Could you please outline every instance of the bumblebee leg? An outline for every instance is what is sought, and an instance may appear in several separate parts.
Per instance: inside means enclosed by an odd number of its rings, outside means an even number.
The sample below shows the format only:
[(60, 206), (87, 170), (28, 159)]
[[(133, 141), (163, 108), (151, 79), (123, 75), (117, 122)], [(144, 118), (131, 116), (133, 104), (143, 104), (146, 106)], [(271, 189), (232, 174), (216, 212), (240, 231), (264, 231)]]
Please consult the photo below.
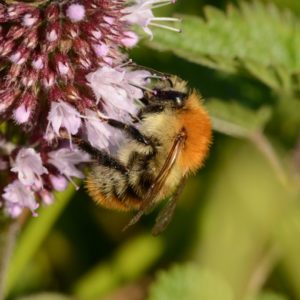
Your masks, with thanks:
[(158, 104), (151, 104), (153, 105), (146, 106), (140, 109), (140, 110), (137, 115), (139, 119), (143, 119), (143, 116), (147, 114), (160, 113), (165, 110), (165, 106)]
[(135, 140), (147, 146), (151, 146), (152, 144), (151, 140), (146, 137), (137, 129), (133, 126), (114, 119), (106, 119), (105, 121), (111, 126), (119, 129), (124, 131), (125, 132), (131, 137)]
[(123, 174), (127, 174), (128, 172), (127, 168), (117, 160), (104, 151), (101, 151), (95, 148), (94, 148), (88, 143), (84, 141), (79, 141), (81, 142), (77, 145), (83, 150), (90, 154), (93, 158), (95, 158), (100, 165), (108, 167), (118, 171)]

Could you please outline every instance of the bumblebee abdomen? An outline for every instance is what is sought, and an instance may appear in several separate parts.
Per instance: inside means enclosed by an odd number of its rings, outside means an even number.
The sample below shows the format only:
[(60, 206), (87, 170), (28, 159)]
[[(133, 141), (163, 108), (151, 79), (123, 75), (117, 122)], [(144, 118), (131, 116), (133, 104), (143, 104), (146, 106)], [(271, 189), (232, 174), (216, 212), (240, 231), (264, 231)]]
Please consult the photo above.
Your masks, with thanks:
[(95, 202), (107, 208), (112, 209), (127, 211), (127, 210), (138, 209), (140, 205), (140, 199), (133, 193), (131, 193), (128, 184), (128, 177), (120, 172), (114, 169), (99, 165), (95, 165), (92, 169), (88, 176), (86, 180), (86, 187), (90, 196), (92, 197)]

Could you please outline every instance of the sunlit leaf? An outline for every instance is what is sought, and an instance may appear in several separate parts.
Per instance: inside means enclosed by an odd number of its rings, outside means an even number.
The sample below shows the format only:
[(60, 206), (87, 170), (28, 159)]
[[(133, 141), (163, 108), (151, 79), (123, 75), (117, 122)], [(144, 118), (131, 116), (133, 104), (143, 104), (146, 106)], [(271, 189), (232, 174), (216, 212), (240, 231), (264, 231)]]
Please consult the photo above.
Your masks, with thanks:
[(210, 6), (205, 9), (205, 19), (194, 16), (183, 15), (182, 34), (171, 32), (159, 29), (155, 30), (154, 39), (148, 46), (165, 51), (171, 51), (177, 55), (189, 61), (228, 72), (246, 72), (276, 90), (290, 92), (294, 89), (299, 89), (299, 84), (297, 78), (292, 78), (293, 73), (299, 75), (300, 71), (300, 54), (298, 50), (300, 45), (300, 21), (291, 13), (283, 12), (274, 5), (265, 5), (257, 1), (249, 3), (243, 0), (238, 7), (229, 6), (226, 13)]
[(150, 295), (148, 300), (165, 300), (169, 299), (176, 300), (197, 299), (206, 300), (233, 300), (233, 295), (228, 284), (221, 278), (209, 270), (204, 270), (200, 269), (200, 266), (189, 264), (191, 265), (176, 266), (167, 271), (163, 271), (159, 274), (157, 279), (150, 289)]
[(271, 115), (271, 111), (268, 107), (264, 107), (256, 111), (249, 109), (234, 101), (228, 102), (216, 99), (210, 99), (206, 102), (206, 106), (212, 119), (213, 124), (213, 128), (218, 131), (225, 134), (237, 137), (247, 137), (251, 134), (259, 131), (263, 131), (264, 128)]

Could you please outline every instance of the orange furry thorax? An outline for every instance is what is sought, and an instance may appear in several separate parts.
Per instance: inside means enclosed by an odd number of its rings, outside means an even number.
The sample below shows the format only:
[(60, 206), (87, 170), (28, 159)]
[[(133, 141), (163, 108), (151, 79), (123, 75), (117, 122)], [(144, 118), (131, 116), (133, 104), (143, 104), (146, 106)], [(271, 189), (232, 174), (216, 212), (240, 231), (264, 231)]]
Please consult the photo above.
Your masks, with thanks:
[(212, 135), (211, 122), (207, 113), (200, 102), (200, 98), (195, 91), (189, 97), (186, 104), (184, 109), (180, 111), (179, 115), (179, 119), (182, 127), (186, 130), (187, 138), (179, 160), (179, 164), (184, 171), (184, 174), (191, 172), (195, 172), (202, 166), (203, 162), (206, 157), (211, 143)]

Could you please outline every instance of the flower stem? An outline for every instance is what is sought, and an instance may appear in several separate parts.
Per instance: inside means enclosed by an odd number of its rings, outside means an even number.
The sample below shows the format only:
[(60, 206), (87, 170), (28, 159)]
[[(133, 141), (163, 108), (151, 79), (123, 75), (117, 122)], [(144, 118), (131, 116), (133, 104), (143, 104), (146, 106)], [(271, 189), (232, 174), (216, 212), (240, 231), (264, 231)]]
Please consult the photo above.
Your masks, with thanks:
[(8, 266), (15, 242), (19, 226), (18, 222), (16, 221), (9, 220), (1, 217), (0, 220), (0, 300), (4, 300), (4, 293), (6, 277)]

